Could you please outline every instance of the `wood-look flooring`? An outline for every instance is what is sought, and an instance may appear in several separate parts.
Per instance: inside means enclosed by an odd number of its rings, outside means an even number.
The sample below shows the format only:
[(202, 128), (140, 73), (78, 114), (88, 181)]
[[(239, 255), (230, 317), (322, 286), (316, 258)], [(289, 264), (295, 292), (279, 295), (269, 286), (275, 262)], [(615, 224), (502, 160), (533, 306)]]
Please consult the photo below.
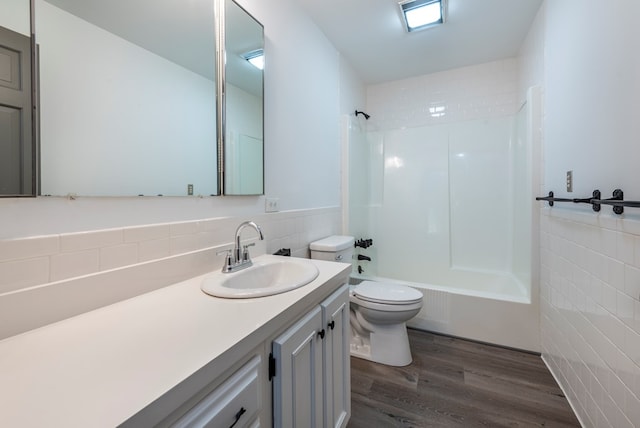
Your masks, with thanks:
[(539, 356), (524, 352), (408, 329), (414, 362), (410, 365), (400, 368), (387, 366), (352, 357), (351, 361), (352, 403), (352, 415), (347, 428), (427, 427), (581, 427), (565, 397)]

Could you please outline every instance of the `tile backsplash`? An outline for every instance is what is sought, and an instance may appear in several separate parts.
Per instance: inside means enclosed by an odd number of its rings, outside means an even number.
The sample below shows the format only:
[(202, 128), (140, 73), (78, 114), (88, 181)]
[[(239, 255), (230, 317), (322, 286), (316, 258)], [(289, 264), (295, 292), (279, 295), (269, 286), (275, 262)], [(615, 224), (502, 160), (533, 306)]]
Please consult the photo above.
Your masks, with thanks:
[[(339, 207), (330, 207), (255, 215), (248, 218), (234, 217), (215, 218), (172, 223), (157, 224), (17, 239), (0, 240), (0, 308), (2, 325), (9, 326), (0, 332), (0, 339), (8, 334), (23, 331), (27, 327), (10, 327), (14, 320), (8, 313), (16, 308), (15, 313), (21, 320), (16, 323), (32, 328), (60, 319), (54, 312), (41, 318), (45, 321), (34, 322), (19, 312), (43, 311), (35, 305), (36, 300), (85, 295), (61, 311), (67, 317), (81, 312), (86, 302), (86, 310), (96, 309), (103, 301), (108, 303), (153, 289), (158, 284), (167, 285), (162, 275), (150, 272), (159, 272), (158, 263), (168, 260), (175, 264), (175, 276), (171, 270), (165, 272), (169, 283), (187, 279), (191, 268), (196, 276), (221, 265), (222, 256), (215, 257), (215, 247), (232, 245), (237, 227), (242, 221), (252, 220), (260, 225), (265, 236), (265, 244), (254, 252), (272, 253), (281, 248), (291, 248), (292, 256), (309, 257), (309, 242), (341, 231), (341, 212)], [(126, 282), (128, 277), (134, 278), (140, 291), (109, 290), (109, 281)], [(255, 232), (247, 230), (242, 239), (255, 239)], [(91, 296), (92, 292), (102, 293), (111, 295), (101, 298)], [(192, 257), (188, 261), (178, 262), (181, 256)], [(154, 277), (153, 281), (145, 279), (145, 275)], [(91, 287), (99, 287), (89, 293)]]
[(576, 413), (585, 427), (640, 427), (640, 221), (604, 214), (555, 209), (542, 209), (541, 224), (541, 329), (543, 358), (563, 387)]

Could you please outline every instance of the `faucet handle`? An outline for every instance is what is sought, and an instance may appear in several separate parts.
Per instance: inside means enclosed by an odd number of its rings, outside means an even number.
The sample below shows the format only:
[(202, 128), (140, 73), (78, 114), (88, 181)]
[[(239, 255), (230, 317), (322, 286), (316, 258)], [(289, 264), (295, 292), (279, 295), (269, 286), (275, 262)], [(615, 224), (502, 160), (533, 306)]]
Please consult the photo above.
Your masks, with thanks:
[(254, 242), (249, 244), (243, 245), (243, 250), (242, 257), (243, 261), (247, 261), (250, 260), (249, 252), (248, 248), (251, 247), (255, 246), (257, 244)]
[(224, 264), (222, 268), (223, 272), (230, 270), (234, 263), (233, 261), (232, 250), (230, 249), (226, 249), (228, 250), (224, 250), (216, 252), (216, 255), (226, 255)]

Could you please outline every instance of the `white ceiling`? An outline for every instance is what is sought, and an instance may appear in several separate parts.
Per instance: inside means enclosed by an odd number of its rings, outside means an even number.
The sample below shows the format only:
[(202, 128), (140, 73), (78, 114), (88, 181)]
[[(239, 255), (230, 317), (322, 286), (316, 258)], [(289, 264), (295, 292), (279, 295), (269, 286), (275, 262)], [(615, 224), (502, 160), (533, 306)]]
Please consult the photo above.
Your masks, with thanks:
[[(512, 57), (516, 55), (543, 0), (449, 0), (447, 24), (408, 34), (404, 29), (397, 0), (293, 0), (299, 3), (368, 85)], [(213, 22), (213, 1), (189, 0), (46, 0), (156, 53), (172, 60), (210, 79), (214, 74), (213, 63), (215, 48)]]
[(447, 24), (408, 34), (404, 29), (399, 10), (398, 0), (297, 0), (315, 22), (368, 85), (512, 57), (516, 55), (543, 0), (449, 0)]

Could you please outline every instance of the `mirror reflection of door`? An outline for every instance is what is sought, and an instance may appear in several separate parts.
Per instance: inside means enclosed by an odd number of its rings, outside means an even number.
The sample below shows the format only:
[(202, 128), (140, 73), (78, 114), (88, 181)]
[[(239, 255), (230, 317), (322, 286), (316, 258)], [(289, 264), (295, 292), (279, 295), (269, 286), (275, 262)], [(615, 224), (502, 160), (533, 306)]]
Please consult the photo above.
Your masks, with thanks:
[(263, 104), (264, 28), (259, 22), (233, 0), (225, 0), (225, 56), (226, 60), (225, 85), (225, 130), (224, 153), (224, 195), (260, 195), (264, 193), (264, 143)]
[(225, 187), (228, 193), (231, 191), (238, 195), (253, 195), (262, 193), (263, 189), (263, 141), (261, 139), (231, 131), (227, 135), (225, 156), (227, 163), (234, 166), (227, 174), (225, 181)]
[(31, 43), (28, 37), (0, 26), (0, 195), (33, 195), (32, 158), (32, 124), (30, 51)]

